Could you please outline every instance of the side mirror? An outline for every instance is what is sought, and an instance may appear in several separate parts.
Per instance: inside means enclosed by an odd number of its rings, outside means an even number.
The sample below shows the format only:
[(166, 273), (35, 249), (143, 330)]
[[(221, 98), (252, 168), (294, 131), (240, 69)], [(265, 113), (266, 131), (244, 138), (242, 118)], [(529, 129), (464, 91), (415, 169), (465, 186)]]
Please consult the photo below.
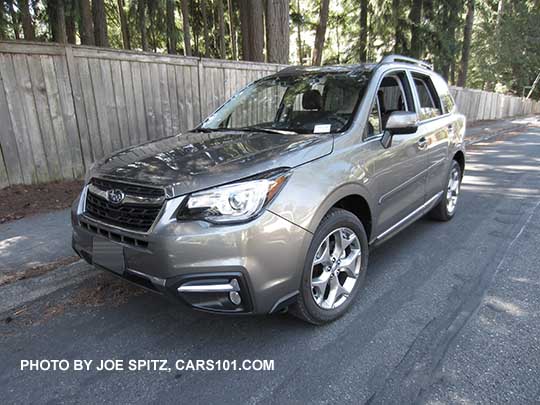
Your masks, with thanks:
[(393, 111), (390, 115), (387, 121), (385, 129), (389, 131), (393, 134), (410, 134), (416, 132), (418, 127), (417, 116), (415, 112), (399, 111)]
[(391, 146), (392, 140), (393, 135), (400, 134), (408, 134), (416, 132), (418, 126), (417, 117), (416, 113), (412, 112), (400, 111), (393, 111), (390, 115), (386, 123), (386, 127), (384, 131), (381, 139), (381, 143), (384, 148), (388, 148)]

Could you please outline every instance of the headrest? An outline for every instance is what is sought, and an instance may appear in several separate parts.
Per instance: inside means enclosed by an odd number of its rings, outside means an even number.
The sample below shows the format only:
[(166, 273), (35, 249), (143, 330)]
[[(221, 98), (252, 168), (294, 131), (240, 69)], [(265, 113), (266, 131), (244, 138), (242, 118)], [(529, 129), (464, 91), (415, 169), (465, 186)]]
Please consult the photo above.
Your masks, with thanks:
[(314, 89), (312, 89), (303, 93), (302, 102), (302, 106), (304, 110), (322, 110), (322, 97), (319, 91)]

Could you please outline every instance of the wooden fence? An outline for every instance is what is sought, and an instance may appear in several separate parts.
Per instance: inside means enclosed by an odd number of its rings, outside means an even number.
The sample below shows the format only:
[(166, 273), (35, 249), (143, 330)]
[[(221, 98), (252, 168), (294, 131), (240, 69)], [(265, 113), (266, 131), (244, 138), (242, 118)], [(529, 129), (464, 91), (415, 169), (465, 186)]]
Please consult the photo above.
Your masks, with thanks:
[[(15, 184), (29, 184), (81, 177), (92, 162), (118, 149), (151, 139), (171, 135), (193, 127), (239, 89), (255, 79), (277, 72), (282, 66), (271, 64), (238, 62), (122, 51), (99, 48), (38, 43), (0, 42), (0, 188)], [(490, 119), (540, 112), (540, 104), (518, 98), (473, 90), (454, 88), (453, 92), (458, 104), (471, 120)]]

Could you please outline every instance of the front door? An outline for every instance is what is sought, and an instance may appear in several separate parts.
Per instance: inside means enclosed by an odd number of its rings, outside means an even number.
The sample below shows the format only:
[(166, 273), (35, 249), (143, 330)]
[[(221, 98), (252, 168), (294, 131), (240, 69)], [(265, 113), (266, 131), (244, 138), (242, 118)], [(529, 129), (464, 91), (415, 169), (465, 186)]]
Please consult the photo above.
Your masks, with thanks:
[[(374, 179), (378, 187), (377, 203), (379, 212), (377, 227), (380, 233), (389, 229), (424, 204), (425, 199), (426, 171), (427, 167), (426, 146), (425, 138), (418, 132), (411, 134), (397, 134), (393, 136), (391, 147), (386, 149), (380, 144), (380, 153), (375, 163), (376, 167), (375, 173), (378, 178)], [(414, 103), (410, 84), (405, 72), (392, 72), (383, 78), (378, 91), (376, 104), (378, 104), (382, 130), (384, 130), (386, 122), (393, 111), (415, 111)]]

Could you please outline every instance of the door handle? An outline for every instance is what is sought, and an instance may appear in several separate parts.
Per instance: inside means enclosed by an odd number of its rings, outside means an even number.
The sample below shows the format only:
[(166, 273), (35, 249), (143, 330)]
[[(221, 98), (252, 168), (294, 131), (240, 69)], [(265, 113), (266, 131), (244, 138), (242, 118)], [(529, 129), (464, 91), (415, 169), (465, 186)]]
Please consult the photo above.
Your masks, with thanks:
[(428, 144), (428, 142), (426, 138), (425, 137), (421, 137), (418, 141), (418, 149), (423, 150), (425, 150), (427, 148)]

